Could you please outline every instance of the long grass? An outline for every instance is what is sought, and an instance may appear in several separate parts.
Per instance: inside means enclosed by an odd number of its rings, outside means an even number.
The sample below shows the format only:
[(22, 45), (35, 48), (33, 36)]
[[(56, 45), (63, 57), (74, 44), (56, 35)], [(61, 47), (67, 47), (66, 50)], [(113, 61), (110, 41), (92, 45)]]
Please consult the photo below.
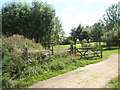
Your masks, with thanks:
[[(59, 67), (63, 68), (61, 70), (57, 70), (52, 72), (53, 71), (47, 71), (42, 75), (28, 76), (24, 78), (19, 80), (20, 81), (17, 81), (16, 87), (20, 88), (19, 87), (27, 88), (31, 85), (39, 81), (40, 81), (51, 78), (52, 77), (65, 73), (78, 68), (81, 67), (83, 67), (90, 64), (97, 63), (108, 58), (111, 54), (118, 53), (118, 50), (120, 50), (120, 49), (114, 49), (115, 48), (114, 46), (112, 50), (105, 50), (105, 47), (104, 49), (105, 51), (103, 53), (103, 58), (102, 58), (95, 60), (76, 60), (72, 59), (73, 60), (75, 61), (71, 61), (71, 59), (73, 56), (63, 57), (56, 57), (56, 58), (55, 62), (51, 62), (51, 66), (53, 64), (54, 67), (55, 63), (60, 63), (61, 66)], [(66, 64), (64, 63), (66, 60)]]
[(118, 88), (120, 90), (120, 74), (119, 76), (113, 79), (106, 84), (105, 88)]

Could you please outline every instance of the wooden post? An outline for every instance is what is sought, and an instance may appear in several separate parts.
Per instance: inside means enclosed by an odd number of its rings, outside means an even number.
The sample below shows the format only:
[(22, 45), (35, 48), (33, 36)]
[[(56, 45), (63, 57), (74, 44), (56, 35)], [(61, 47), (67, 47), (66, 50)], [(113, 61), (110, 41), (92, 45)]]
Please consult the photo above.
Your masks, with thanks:
[(73, 54), (73, 45), (71, 43), (70, 48), (70, 53)]
[(74, 47), (74, 53), (76, 56), (76, 44)]
[(29, 55), (28, 57), (28, 49), (26, 48), (24, 48), (24, 58), (27, 59), (28, 59)]
[(54, 55), (53, 46), (52, 44), (52, 55)]
[(102, 57), (102, 45), (101, 47), (101, 59)]

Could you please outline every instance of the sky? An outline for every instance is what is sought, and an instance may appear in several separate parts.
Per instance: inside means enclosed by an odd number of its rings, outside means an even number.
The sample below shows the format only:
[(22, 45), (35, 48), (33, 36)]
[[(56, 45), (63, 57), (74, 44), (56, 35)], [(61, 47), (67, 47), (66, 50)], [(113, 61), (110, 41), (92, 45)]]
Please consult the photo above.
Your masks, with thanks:
[(101, 19), (102, 19), (103, 15), (104, 13), (105, 15), (105, 10), (112, 4), (118, 3), (119, 1), (120, 0), (5, 0), (3, 3), (3, 1), (1, 2), (0, 0), (0, 9), (1, 7), (5, 2), (9, 2), (10, 1), (10, 2), (15, 1), (25, 2), (25, 1), (27, 2), (38, 1), (42, 2), (40, 1), (46, 2), (50, 4), (55, 8), (56, 12), (56, 17), (57, 15), (62, 23), (63, 30), (65, 31), (67, 37), (68, 35), (69, 37), (70, 30), (71, 32), (72, 27), (77, 27), (80, 23), (83, 26), (87, 26), (87, 25), (91, 26), (92, 25)]

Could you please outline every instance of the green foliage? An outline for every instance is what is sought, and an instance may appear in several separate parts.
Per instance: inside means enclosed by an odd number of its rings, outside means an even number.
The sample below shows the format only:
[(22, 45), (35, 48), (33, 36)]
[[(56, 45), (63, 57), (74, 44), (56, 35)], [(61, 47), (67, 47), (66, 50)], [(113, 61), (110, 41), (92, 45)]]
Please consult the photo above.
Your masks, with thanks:
[(77, 39), (79, 39), (79, 41), (83, 40), (84, 39), (82, 35), (84, 33), (82, 32), (84, 27), (81, 26), (81, 24), (79, 24), (78, 27), (77, 27), (75, 32), (76, 34)]
[(84, 38), (81, 42), (81, 46), (84, 47), (91, 47), (92, 45), (93, 44), (87, 43), (87, 40), (85, 39)]
[(53, 6), (46, 3), (41, 2), (32, 2), (32, 4), (22, 3), (18, 2), (12, 2), (10, 3), (6, 3), (2, 8), (2, 22), (3, 35), (8, 36), (10, 36), (14, 34), (19, 34), (24, 36), (30, 39), (34, 39), (37, 43), (40, 42), (45, 48), (49, 48), (50, 43), (59, 43), (62, 39), (63, 34), (64, 36), (64, 32), (63, 32), (61, 23), (58, 17), (56, 17), (54, 8), (53, 7)]
[(65, 37), (61, 44), (63, 45), (67, 45), (74, 44), (74, 43), (71, 39), (70, 37)]
[(29, 50), (42, 49), (44, 48), (39, 44), (35, 43), (35, 41), (34, 40), (30, 40), (21, 35), (17, 35), (19, 34), (15, 35), (14, 35), (7, 38), (5, 37), (2, 38), (2, 45), (6, 51), (7, 48), (9, 51), (23, 52), (20, 50), (22, 50), (27, 47)]
[(77, 32), (76, 34), (76, 28), (72, 28), (71, 31), (70, 35), (72, 36), (70, 36), (72, 41), (74, 41), (74, 44), (76, 44), (77, 40), (77, 34), (76, 36)]
[(77, 28), (72, 28), (70, 33), (71, 37), (70, 35), (72, 41), (73, 39), (75, 45), (77, 42), (77, 40), (79, 40), (81, 44), (81, 41), (84, 39), (86, 39), (88, 43), (89, 41), (89, 36), (87, 30), (84, 30), (84, 27), (82, 26), (81, 25), (80, 23)]
[[(22, 53), (23, 49), (23, 48), (27, 47), (30, 49), (42, 49), (41, 45), (39, 44), (34, 43), (34, 41), (29, 40), (23, 37), (24, 36), (15, 35), (7, 38), (3, 37), (3, 46), (2, 53), (3, 51), (2, 66), (2, 84), (3, 88), (23, 88), (27, 87), (40, 80), (44, 80), (60, 74), (73, 70), (79, 67), (82, 67), (86, 65), (99, 62), (102, 60), (107, 59), (110, 53), (111, 55), (110, 51), (105, 53), (102, 59), (94, 60), (77, 60), (78, 57), (75, 56), (70, 54), (59, 55), (51, 56), (49, 54), (39, 53), (35, 54), (35, 57), (31, 57), (31, 54), (28, 60), (23, 59)], [(20, 43), (16, 45), (14, 44), (18, 42), (20, 42)], [(66, 47), (67, 45), (66, 46), (62, 45), (61, 48), (62, 46)]]
[(55, 62), (51, 64), (50, 69), (53, 71), (61, 70), (65, 68), (65, 64), (63, 62), (59, 62), (57, 63)]
[(2, 84), (3, 88), (6, 87), (14, 87), (13, 85), (15, 84), (14, 80), (22, 78), (26, 76), (27, 75), (34, 75), (39, 73), (42, 69), (41, 70), (39, 65), (39, 68), (36, 66), (35, 68), (34, 65), (37, 65), (39, 64), (34, 60), (34, 62), (32, 59), (32, 65), (34, 66), (30, 66), (29, 62), (30, 64), (30, 62), (23, 59), (23, 49), (26, 47), (30, 49), (43, 49), (41, 45), (40, 44), (36, 44), (34, 41), (30, 40), (27, 39), (22, 36), (17, 35), (13, 35), (13, 36), (7, 38), (3, 37), (1, 38), (3, 38), (3, 42), (2, 45), (3, 43), (2, 55), (3, 59), (2, 57), (2, 82), (3, 80)]
[[(118, 51), (116, 50), (110, 50), (106, 51), (103, 53), (103, 57), (102, 59), (94, 60), (76, 60), (77, 58), (76, 56), (68, 54), (52, 56), (48, 55), (46, 55), (43, 53), (33, 53), (29, 59), (27, 60), (23, 59), (23, 49), (27, 47), (30, 50), (39, 50), (44, 48), (39, 44), (37, 44), (33, 41), (40, 42), (45, 48), (49, 47), (51, 42), (56, 43), (58, 43), (62, 41), (66, 44), (67, 43), (74, 43), (72, 42), (73, 40), (75, 45), (77, 41), (77, 40), (81, 41), (82, 46), (86, 47), (90, 45), (85, 43), (88, 42), (90, 37), (93, 41), (100, 41), (102, 35), (102, 40), (106, 42), (108, 46), (116, 45), (118, 41), (118, 34), (119, 26), (117, 22), (116, 24), (116, 19), (109, 22), (110, 18), (106, 19), (105, 18), (106, 22), (104, 26), (102, 23), (97, 23), (92, 26), (89, 31), (83, 30), (84, 28), (80, 25), (76, 28), (72, 28), (71, 33), (71, 37), (66, 39), (63, 41), (63, 37), (64, 33), (62, 30), (62, 26), (60, 21), (58, 17), (55, 16), (55, 12), (54, 8), (50, 5), (46, 3), (33, 2), (31, 6), (26, 3), (13, 3), (6, 4), (2, 7), (3, 29), (3, 35), (10, 36), (12, 36), (7, 38), (3, 36), (2, 63), (2, 84), (3, 88), (22, 88), (27, 87), (40, 80), (44, 80), (52, 77), (69, 71), (86, 65), (96, 63), (108, 58), (108, 56), (114, 52), (114, 53), (118, 53)], [(111, 9), (114, 13), (113, 6), (107, 11), (108, 18), (109, 17), (111, 10), (110, 12)], [(25, 36), (26, 37), (35, 40), (29, 40), (25, 38), (22, 36), (16, 35), (12, 35), (14, 34), (20, 34)], [(54, 48), (68, 47), (69, 49), (69, 45), (61, 46), (58, 45)], [(107, 27), (110, 26), (110, 28), (105, 29), (105, 27)], [(114, 16), (113, 12), (112, 14), (112, 18)], [(116, 14), (116, 8), (115, 10), (115, 16)], [(81, 45), (76, 45), (80, 47), (81, 47)], [(115, 84), (115, 88), (116, 86), (118, 84)]]
[(119, 76), (108, 82), (106, 86), (104, 87), (107, 88), (118, 88), (120, 90), (120, 74)]
[(119, 43), (119, 32), (118, 32), (120, 28), (119, 23), (120, 21), (118, 15), (119, 17), (118, 12), (118, 4), (114, 4), (114, 5), (109, 6), (107, 10), (106, 8), (106, 14), (104, 14), (103, 19), (104, 24), (105, 22), (104, 35), (102, 36), (102, 40), (105, 41), (109, 49), (111, 46), (117, 46)]
[(119, 4), (114, 4), (110, 6), (106, 9), (106, 14), (104, 14), (103, 19), (105, 23), (106, 29), (107, 31), (111, 31), (115, 24), (118, 23), (119, 19), (118, 11), (119, 7)]
[[(2, 76), (2, 82), (3, 88), (26, 88), (35, 83), (38, 81), (47, 79), (57, 75), (59, 75), (66, 72), (73, 70), (79, 67), (82, 67), (86, 65), (99, 62), (105, 59), (109, 56), (108, 54), (104, 54), (103, 58), (102, 59), (94, 60), (77, 60), (77, 57), (73, 55), (69, 54), (59, 55), (53, 56), (42, 54), (41, 53), (34, 55), (37, 57), (28, 57), (31, 59), (27, 60), (24, 60), (21, 55), (19, 51), (19, 49), (22, 51), (22, 48), (24, 48), (24, 45), (22, 44), (31, 45), (27, 47), (30, 48), (35, 47), (32, 49), (37, 49), (40, 45), (37, 44), (32, 41), (30, 43), (30, 40), (24, 38), (24, 37), (16, 35), (14, 35), (14, 36), (6, 38), (3, 38), (3, 53), (4, 53), (2, 61), (3, 65)], [(14, 45), (15, 41), (16, 43), (17, 41), (19, 44), (11, 48), (12, 43)], [(20, 43), (19, 42), (19, 41), (23, 40), (25, 42)], [(18, 49), (16, 49), (16, 52), (14, 52), (14, 48), (18, 48), (20, 48)], [(19, 54), (15, 53), (17, 52), (19, 52)], [(110, 52), (111, 51), (107, 52), (110, 53)], [(16, 40), (14, 39), (17, 38)]]
[(59, 19), (60, 18), (56, 17), (53, 22), (54, 22), (54, 26), (52, 30), (52, 33), (50, 37), (51, 37), (51, 42), (55, 44), (57, 44), (61, 43), (64, 39), (64, 38), (65, 33), (62, 28), (62, 24)]
[(102, 41), (100, 40), (102, 35), (103, 35), (103, 32), (104, 24), (101, 23), (101, 22), (97, 22), (99, 23), (96, 23), (92, 26), (89, 28), (89, 36), (92, 41), (97, 42)]
[[(102, 37), (103, 41), (105, 41), (108, 47), (117, 45), (118, 41), (118, 31), (116, 30), (111, 30), (113, 31), (106, 32)], [(113, 27), (113, 29), (114, 29), (114, 28)]]
[(106, 8), (106, 14), (103, 15), (103, 20), (101, 20), (93, 25), (94, 26), (88, 27), (89, 38), (93, 41), (98, 42), (102, 41), (106, 42), (106, 44), (108, 47), (109, 48), (112, 46), (117, 46), (119, 43), (119, 32), (118, 32), (120, 28), (119, 24), (120, 20), (118, 18), (118, 4), (114, 4), (114, 5), (109, 6), (107, 10)]

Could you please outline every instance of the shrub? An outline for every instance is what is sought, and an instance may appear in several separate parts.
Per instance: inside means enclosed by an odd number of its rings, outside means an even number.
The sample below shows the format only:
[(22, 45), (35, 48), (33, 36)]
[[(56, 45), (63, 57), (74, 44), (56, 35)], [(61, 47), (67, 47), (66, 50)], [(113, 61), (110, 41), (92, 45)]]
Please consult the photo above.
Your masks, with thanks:
[(62, 62), (56, 62), (52, 63), (52, 65), (50, 67), (51, 70), (54, 71), (61, 70), (65, 68), (65, 64)]
[(69, 38), (71, 37), (66, 37), (62, 42), (61, 44), (63, 45), (67, 45), (75, 43)]
[[(39, 61), (33, 60), (35, 59), (26, 60), (23, 59), (23, 49), (26, 47), (28, 47), (28, 49), (42, 49), (42, 46), (39, 44), (34, 43), (34, 41), (29, 40), (23, 37), (24, 36), (17, 35), (13, 35), (13, 36), (6, 38), (7, 37), (3, 37), (2, 56), (2, 82), (3, 80), (2, 86), (5, 87), (11, 87), (16, 83), (14, 83), (16, 79), (19, 79), (25, 77), (27, 75), (34, 75), (40, 73), (42, 73), (40, 66), (38, 62)], [(31, 65), (29, 64), (32, 63)], [(39, 72), (37, 71), (40, 70)], [(31, 60), (31, 62), (29, 61)]]
[(118, 29), (114, 27), (111, 31), (107, 32), (101, 37), (102, 41), (105, 41), (107, 46), (108, 46), (109, 49), (111, 46), (117, 46), (118, 44), (118, 40), (119, 34), (118, 36), (119, 32), (118, 34)]

